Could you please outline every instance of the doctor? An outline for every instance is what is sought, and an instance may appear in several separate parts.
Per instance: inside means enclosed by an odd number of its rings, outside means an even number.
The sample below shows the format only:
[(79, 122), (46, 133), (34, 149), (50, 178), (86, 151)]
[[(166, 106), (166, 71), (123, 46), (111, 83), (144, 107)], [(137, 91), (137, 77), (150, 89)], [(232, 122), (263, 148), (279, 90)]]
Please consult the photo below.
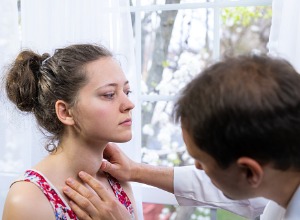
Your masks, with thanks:
[[(120, 180), (127, 180), (141, 182), (161, 188), (175, 194), (180, 205), (208, 205), (226, 209), (249, 218), (253, 218), (263, 212), (260, 220), (294, 220), (299, 219), (300, 213), (300, 134), (300, 76), (287, 61), (270, 57), (269, 56), (241, 56), (234, 58), (228, 58), (213, 65), (205, 70), (189, 83), (185, 88), (175, 105), (174, 113), (176, 121), (181, 122), (183, 136), (188, 152), (195, 160), (195, 166), (197, 170), (189, 167), (175, 168), (164, 168), (135, 163), (128, 158), (114, 145), (107, 146), (105, 154), (108, 161), (102, 163), (101, 169), (112, 174)], [(74, 190), (67, 194), (72, 201), (74, 211), (81, 214), (82, 219), (100, 219), (101, 213), (107, 211), (114, 212), (115, 219), (122, 219), (119, 209), (115, 207), (103, 210), (99, 204), (107, 204), (113, 202), (103, 186), (87, 174), (81, 179), (92, 187), (99, 195), (94, 194), (77, 182), (70, 185)], [(270, 200), (265, 208), (265, 200), (252, 198), (263, 197)]]

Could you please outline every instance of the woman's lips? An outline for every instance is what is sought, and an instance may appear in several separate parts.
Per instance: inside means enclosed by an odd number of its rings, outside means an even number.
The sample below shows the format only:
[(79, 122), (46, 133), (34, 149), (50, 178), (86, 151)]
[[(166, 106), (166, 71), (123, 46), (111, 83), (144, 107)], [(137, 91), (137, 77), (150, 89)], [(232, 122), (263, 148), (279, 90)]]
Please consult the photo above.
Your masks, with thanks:
[(119, 125), (130, 126), (132, 125), (132, 120), (130, 119), (126, 119), (126, 120), (120, 123)]

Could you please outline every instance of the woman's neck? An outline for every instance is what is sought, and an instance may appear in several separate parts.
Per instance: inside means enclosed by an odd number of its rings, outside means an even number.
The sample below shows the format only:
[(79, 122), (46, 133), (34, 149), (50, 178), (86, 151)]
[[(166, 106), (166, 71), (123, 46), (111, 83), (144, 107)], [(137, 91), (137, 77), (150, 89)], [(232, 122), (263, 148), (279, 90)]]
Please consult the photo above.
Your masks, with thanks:
[(78, 140), (74, 141), (69, 140), (61, 143), (58, 147), (57, 152), (52, 156), (56, 156), (63, 161), (66, 165), (70, 172), (74, 172), (74, 174), (78, 174), (80, 171), (84, 171), (95, 177), (99, 170), (103, 157), (103, 152), (107, 143), (108, 142), (102, 143), (93, 143), (79, 142)]
[(34, 167), (42, 172), (52, 180), (58, 180), (57, 184), (63, 184), (58, 182), (61, 180), (65, 181), (64, 180), (69, 177), (78, 179), (78, 174), (80, 171), (84, 171), (95, 177), (100, 171), (99, 170), (103, 157), (103, 152), (107, 143), (108, 142), (96, 143), (87, 143), (79, 140), (67, 139), (67, 141), (61, 141), (56, 151), (52, 153)]

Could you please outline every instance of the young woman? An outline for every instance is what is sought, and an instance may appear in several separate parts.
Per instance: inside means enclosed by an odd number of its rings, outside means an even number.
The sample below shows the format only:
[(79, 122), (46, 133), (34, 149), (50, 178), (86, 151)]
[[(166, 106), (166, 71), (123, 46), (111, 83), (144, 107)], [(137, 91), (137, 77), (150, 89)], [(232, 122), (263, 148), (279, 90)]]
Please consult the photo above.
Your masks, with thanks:
[(119, 182), (109, 175), (99, 170), (103, 157), (103, 152), (108, 142), (125, 142), (130, 140), (132, 136), (131, 127), (131, 111), (135, 106), (128, 98), (130, 91), (129, 83), (118, 63), (107, 49), (101, 46), (85, 44), (79, 44), (56, 50), (53, 56), (46, 54), (40, 55), (29, 50), (21, 52), (12, 65), (6, 76), (6, 89), (8, 98), (22, 111), (33, 113), (40, 127), (51, 135), (47, 147), (50, 154), (33, 167), (27, 170), (21, 178), (12, 184), (6, 199), (3, 215), (3, 220), (47, 219), (51, 220), (66, 219), (78, 219), (68, 204), (69, 200), (63, 192), (66, 179), (80, 181), (78, 174), (81, 170), (89, 174), (105, 185), (111, 194), (115, 194), (116, 198), (123, 203), (132, 219), (136, 217), (134, 200), (130, 184), (123, 182)]

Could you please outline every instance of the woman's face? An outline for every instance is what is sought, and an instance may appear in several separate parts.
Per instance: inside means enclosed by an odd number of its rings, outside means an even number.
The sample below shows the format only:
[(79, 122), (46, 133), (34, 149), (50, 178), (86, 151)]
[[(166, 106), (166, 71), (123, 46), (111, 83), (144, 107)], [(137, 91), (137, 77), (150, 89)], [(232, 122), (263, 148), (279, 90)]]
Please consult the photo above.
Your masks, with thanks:
[(79, 131), (79, 135), (83, 138), (93, 142), (125, 142), (130, 140), (132, 136), (131, 127), (132, 122), (131, 115), (131, 111), (134, 107), (134, 104), (129, 100), (128, 96), (130, 92), (130, 86), (119, 64), (111, 57), (104, 58), (101, 58), (86, 65), (85, 70), (88, 80), (86, 85), (81, 88), (77, 97), (77, 102), (73, 109), (76, 126)]

